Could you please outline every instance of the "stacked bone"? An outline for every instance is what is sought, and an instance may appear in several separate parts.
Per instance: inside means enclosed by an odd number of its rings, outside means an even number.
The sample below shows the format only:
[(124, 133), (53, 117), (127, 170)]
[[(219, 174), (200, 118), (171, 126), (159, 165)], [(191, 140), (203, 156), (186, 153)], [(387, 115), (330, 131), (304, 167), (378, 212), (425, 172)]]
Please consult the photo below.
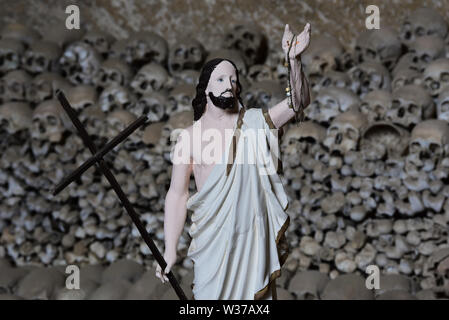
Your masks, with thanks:
[[(107, 155), (106, 159), (159, 249), (163, 252), (164, 201), (171, 174), (170, 152), (180, 129), (192, 124), (193, 112), (191, 104), (202, 63), (214, 57), (228, 58), (237, 65), (243, 89), (242, 98), (247, 107), (269, 108), (283, 99), (287, 73), (277, 46), (269, 49), (265, 36), (253, 25), (237, 25), (223, 36), (222, 49), (208, 52), (196, 39), (180, 39), (170, 48), (164, 38), (154, 32), (136, 32), (126, 39), (117, 40), (103, 31), (71, 31), (53, 28), (43, 31), (45, 42), (38, 33), (20, 24), (9, 24), (2, 29), (0, 37), (0, 164), (0, 253), (18, 265), (108, 264), (120, 259), (129, 259), (154, 268), (155, 263), (148, 248), (131, 222), (105, 178), (93, 167), (55, 198), (51, 194), (52, 187), (91, 156), (55, 98), (56, 89), (62, 89), (96, 143), (100, 146), (115, 136), (137, 117), (145, 113), (150, 121)], [(447, 23), (433, 10), (421, 9), (412, 13), (396, 33), (391, 27), (361, 33), (353, 53), (346, 52), (336, 39), (329, 36), (316, 36), (302, 59), (312, 87), (313, 103), (307, 108), (307, 122), (299, 127), (291, 123), (285, 127), (282, 142), (285, 187), (290, 197), (289, 213), (292, 223), (287, 235), (292, 249), (280, 286), (298, 299), (303, 296), (297, 284), (305, 270), (317, 270), (333, 279), (342, 274), (364, 274), (367, 265), (376, 264), (384, 274), (399, 274), (413, 278), (420, 288), (436, 295), (449, 295), (447, 258), (449, 209), (446, 169), (449, 164), (448, 117), (449, 93), (448, 33)], [(185, 258), (189, 242), (189, 219), (178, 244), (179, 257)], [(192, 262), (186, 259), (179, 261), (179, 276), (191, 274)], [(322, 290), (315, 289), (315, 297), (327, 296)], [(196, 190), (192, 176), (190, 190)]]

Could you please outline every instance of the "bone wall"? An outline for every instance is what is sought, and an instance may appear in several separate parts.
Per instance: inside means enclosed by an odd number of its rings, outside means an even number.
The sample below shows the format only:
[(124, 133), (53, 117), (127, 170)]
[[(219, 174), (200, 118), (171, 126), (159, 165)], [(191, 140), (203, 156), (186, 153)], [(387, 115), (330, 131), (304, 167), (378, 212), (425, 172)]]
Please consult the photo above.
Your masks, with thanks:
[[(364, 6), (344, 1), (331, 6), (326, 2), (268, 2), (258, 5), (251, 1), (157, 2), (107, 1), (79, 2), (85, 30), (72, 33), (58, 27), (63, 23), (65, 2), (8, 1), (0, 15), (0, 220), (0, 255), (16, 265), (51, 266), (109, 264), (126, 258), (150, 267), (156, 266), (148, 249), (105, 179), (93, 167), (55, 198), (51, 194), (52, 187), (90, 157), (55, 98), (55, 90), (62, 88), (97, 145), (103, 145), (143, 113), (151, 119), (147, 126), (137, 131), (106, 157), (113, 171), (159, 248), (163, 252), (163, 205), (171, 174), (171, 141), (181, 129), (193, 123), (192, 105), (199, 68), (206, 60), (216, 56), (229, 57), (240, 70), (243, 89), (242, 97), (247, 107), (269, 107), (283, 99), (286, 74), (279, 45), (285, 22), (298, 32), (308, 20), (312, 26), (312, 42), (302, 59), (312, 90), (312, 102), (306, 110), (306, 122), (299, 126), (287, 124), (281, 142), (284, 173), (282, 177), (290, 202), (288, 213), (292, 222), (287, 234), (291, 249), (281, 281), (282, 287), (295, 297), (314, 296), (332, 296), (332, 292), (304, 292), (303, 272), (320, 282), (315, 270), (335, 280), (342, 275), (364, 275), (366, 265), (377, 264), (384, 275), (409, 277), (417, 286), (407, 289), (412, 293), (426, 290), (436, 297), (449, 297), (448, 173), (449, 161), (449, 40), (446, 2), (422, 1), (379, 2), (382, 24), (391, 25), (378, 31), (363, 30)], [(188, 220), (179, 243), (179, 276), (189, 275), (193, 264), (185, 256), (189, 245)], [(252, 22), (267, 21), (256, 27), (248, 24), (236, 27), (244, 16)], [(435, 10), (416, 10), (426, 3)], [(191, 192), (196, 191), (192, 176)]]

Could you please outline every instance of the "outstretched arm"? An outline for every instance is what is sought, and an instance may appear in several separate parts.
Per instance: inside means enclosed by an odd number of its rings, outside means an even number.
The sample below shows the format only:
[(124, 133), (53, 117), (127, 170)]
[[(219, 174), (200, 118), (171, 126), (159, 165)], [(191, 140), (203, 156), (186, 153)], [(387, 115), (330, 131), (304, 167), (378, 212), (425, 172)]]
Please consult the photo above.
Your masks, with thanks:
[[(300, 54), (308, 47), (310, 40), (310, 24), (308, 23), (300, 35), (293, 37), (293, 33), (289, 29), (288, 25), (286, 25), (284, 35), (282, 41), (282, 45), (286, 58), (286, 62), (288, 58), (291, 66), (290, 75), (290, 80), (292, 87), (292, 96), (295, 106), (299, 107), (302, 102), (305, 109), (310, 103), (309, 85), (301, 64)], [(268, 112), (276, 128), (280, 128), (290, 120), (295, 115), (295, 111), (289, 107), (289, 98), (288, 97), (270, 109)], [(288, 56), (288, 50), (292, 37), (294, 42)]]

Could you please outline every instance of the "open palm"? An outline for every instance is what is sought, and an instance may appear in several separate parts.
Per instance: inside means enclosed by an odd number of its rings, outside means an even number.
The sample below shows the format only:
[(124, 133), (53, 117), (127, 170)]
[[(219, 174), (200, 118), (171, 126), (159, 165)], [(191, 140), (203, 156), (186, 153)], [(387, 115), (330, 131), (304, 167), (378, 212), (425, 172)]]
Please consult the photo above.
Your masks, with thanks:
[(303, 31), (299, 35), (295, 36), (291, 31), (288, 24), (286, 24), (282, 41), (282, 48), (284, 52), (286, 57), (289, 49), (290, 43), (293, 37), (293, 44), (290, 51), (289, 58), (292, 59), (297, 58), (308, 46), (310, 42), (310, 34), (311, 30), (310, 23), (307, 23)]

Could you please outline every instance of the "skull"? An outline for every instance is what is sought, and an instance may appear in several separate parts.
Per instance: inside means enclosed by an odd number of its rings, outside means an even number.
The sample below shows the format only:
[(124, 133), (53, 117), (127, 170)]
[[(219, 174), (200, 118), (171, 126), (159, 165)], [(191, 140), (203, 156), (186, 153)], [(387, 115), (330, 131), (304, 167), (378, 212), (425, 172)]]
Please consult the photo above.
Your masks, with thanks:
[(94, 77), (93, 81), (97, 87), (102, 90), (106, 87), (112, 84), (115, 84), (123, 86), (128, 86), (129, 82), (132, 77), (132, 70), (127, 64), (120, 60), (116, 58), (111, 58), (103, 62), (98, 72)]
[(326, 137), (323, 143), (329, 150), (332, 154), (336, 152), (337, 154), (344, 155), (349, 151), (357, 149), (362, 131), (368, 124), (368, 120), (364, 114), (356, 110), (352, 109), (341, 114), (335, 117), (327, 131)]
[(309, 82), (312, 87), (320, 80), (324, 73), (330, 70), (336, 70), (340, 68), (342, 63), (341, 58), (344, 53), (344, 49), (338, 39), (332, 36), (323, 35), (314, 39), (302, 55), (301, 59), (309, 78)]
[(386, 119), (396, 124), (399, 124), (409, 129), (423, 120), (433, 117), (435, 113), (435, 107), (432, 98), (422, 86), (418, 85), (406, 85), (392, 92), (393, 99), (391, 108), (386, 115)]
[(196, 70), (200, 69), (206, 56), (206, 52), (204, 48), (200, 42), (195, 39), (189, 37), (183, 38), (176, 41), (176, 45), (170, 50), (168, 64), (169, 70), (172, 75), (186, 69), (192, 69)]
[(449, 122), (449, 86), (448, 86), (441, 92), (438, 98), (437, 103), (437, 113), (438, 119), (443, 120)]
[(27, 130), (31, 127), (33, 111), (27, 103), (21, 102), (10, 102), (0, 106), (0, 132), (5, 131), (9, 134), (15, 134), (23, 130)]
[(386, 112), (391, 108), (392, 102), (392, 95), (389, 91), (383, 90), (375, 90), (366, 94), (362, 101), (360, 108), (360, 111), (366, 115), (370, 123), (376, 121), (385, 120)]
[(184, 70), (176, 74), (176, 76), (175, 76), (177, 80), (183, 83), (194, 85), (196, 86), (198, 84), (199, 80), (200, 72), (195, 70)]
[(254, 65), (249, 68), (249, 69), (247, 77), (251, 83), (259, 82), (267, 80), (274, 80), (274, 75), (270, 68), (266, 65)]
[(446, 86), (449, 86), (449, 58), (441, 58), (443, 59), (438, 59), (432, 62), (425, 68), (423, 77), (424, 79), (424, 84), (429, 92), (433, 98), (438, 98), (439, 95)]
[(135, 115), (128, 111), (124, 110), (117, 110), (112, 112), (107, 115), (107, 127), (106, 134), (108, 139), (114, 138), (120, 133), (128, 126), (138, 118)]
[(48, 140), (53, 143), (61, 141), (63, 134), (66, 130), (65, 124), (67, 120), (65, 117), (64, 112), (58, 100), (53, 99), (51, 100), (46, 100), (39, 104), (35, 110), (34, 110), (32, 118), (33, 122), (31, 134), (33, 139), (40, 140)]
[(419, 38), (414, 42), (410, 45), (409, 52), (412, 56), (412, 60), (414, 64), (418, 67), (418, 70), (422, 72), (427, 65), (431, 62), (439, 58), (445, 58), (445, 47), (444, 40), (435, 35), (431, 35), (429, 36), (424, 36)]
[(45, 100), (56, 98), (56, 90), (60, 90), (64, 92), (68, 92), (71, 88), (71, 84), (66, 80), (56, 73), (45, 72), (40, 74), (33, 79), (30, 85), (26, 94), (28, 100), (36, 104), (41, 102)]
[(133, 90), (139, 97), (145, 94), (150, 92), (157, 91), (167, 88), (169, 84), (169, 76), (167, 72), (161, 65), (155, 63), (151, 63), (142, 67), (138, 72), (132, 81), (130, 85)]
[(97, 103), (98, 97), (95, 87), (87, 85), (80, 85), (75, 87), (70, 88), (67, 92), (67, 99), (73, 108), (75, 110), (79, 113), (86, 108), (94, 105)]
[(331, 87), (323, 88), (312, 102), (310, 106), (305, 109), (305, 113), (307, 117), (320, 123), (328, 127), (330, 123), (337, 115), (349, 110), (352, 107), (357, 107), (360, 103), (359, 97), (350, 90), (345, 88)]
[(409, 146), (409, 154), (406, 160), (406, 168), (408, 172), (412, 168), (421, 171), (421, 169), (426, 171), (435, 169), (434, 168), (442, 158), (449, 155), (449, 127), (447, 122), (439, 119), (429, 119), (417, 124), (412, 131)]
[(239, 51), (245, 61), (246, 65), (251, 66), (257, 64), (263, 64), (266, 59), (268, 51), (268, 44), (265, 36), (258, 27), (252, 24), (239, 24), (232, 27), (232, 29), (225, 33), (222, 45), (221, 47), (228, 49), (234, 49)]
[(101, 67), (101, 57), (93, 47), (83, 42), (76, 42), (69, 45), (65, 50), (59, 61), (61, 65), (62, 73), (64, 77), (68, 78), (71, 83), (76, 84), (92, 84), (95, 75)]
[(284, 89), (277, 81), (269, 80), (253, 83), (243, 96), (247, 108), (269, 108), (273, 106), (282, 101), (285, 97)]
[[(162, 122), (154, 122), (156, 123), (152, 123), (145, 128), (142, 138), (143, 143), (148, 146), (149, 149), (157, 154), (161, 154), (160, 142), (161, 140), (161, 134), (166, 123)], [(152, 160), (153, 156), (148, 157)], [(145, 159), (147, 158), (145, 153), (144, 158)], [(150, 168), (151, 170), (151, 166), (150, 164)]]
[(381, 64), (377, 62), (371, 61), (367, 61), (355, 66), (348, 71), (350, 77), (352, 81), (352, 90), (362, 98), (367, 92), (377, 89), (391, 90), (391, 82), (389, 73), (387, 69)]
[(435, 9), (429, 8), (419, 8), (412, 12), (405, 20), (402, 25), (400, 33), (400, 37), (403, 43), (407, 46), (414, 42), (418, 38), (427, 35), (436, 35), (443, 39), (445, 38), (448, 32), (448, 26), (443, 16), (438, 13)]
[(418, 71), (407, 68), (402, 68), (398, 70), (397, 70), (394, 76), (392, 83), (392, 90), (395, 90), (405, 85), (411, 84), (420, 85), (423, 83), (422, 76), (422, 74)]
[(281, 144), (281, 149), (282, 153), (286, 158), (286, 162), (292, 167), (300, 164), (300, 158), (302, 154), (312, 155), (314, 156), (318, 154), (323, 150), (321, 146), (326, 136), (326, 129), (322, 126), (312, 121), (306, 121), (300, 125), (302, 126), (297, 126), (293, 125), (289, 127), (282, 139)]
[(178, 112), (184, 111), (188, 111), (192, 110), (192, 101), (195, 97), (196, 93), (196, 86), (187, 84), (182, 84), (177, 86), (171, 90), (168, 96), (168, 101), (169, 107), (168, 114), (172, 114)]
[(20, 41), (11, 39), (0, 39), (0, 74), (9, 72), (10, 71), (18, 69), (20, 67), (21, 63), (22, 56), (24, 52), (24, 45)]
[(389, 27), (382, 27), (382, 29), (368, 29), (361, 33), (356, 42), (355, 53), (355, 60), (359, 63), (366, 61), (375, 61), (380, 63), (386, 67), (390, 71), (392, 70), (401, 54), (401, 45), (397, 33)]
[(107, 56), (112, 44), (115, 40), (113, 36), (110, 34), (106, 32), (99, 30), (91, 30), (84, 35), (81, 40), (90, 45), (91, 47), (95, 48), (98, 53), (102, 55), (103, 58), (107, 58)]
[(166, 62), (168, 54), (168, 45), (165, 39), (156, 33), (147, 31), (143, 31), (132, 34), (127, 40), (126, 49), (126, 57), (125, 55), (126, 62), (130, 64), (134, 67), (139, 68), (146, 64), (153, 62), (163, 65)]
[(22, 101), (26, 100), (26, 93), (31, 82), (31, 76), (27, 74), (27, 72), (23, 70), (15, 70), (9, 72), (0, 79), (0, 99), (2, 98), (3, 101)]
[(79, 116), (79, 118), (89, 134), (98, 137), (104, 136), (104, 131), (106, 127), (106, 115), (99, 107), (95, 105), (91, 105), (82, 110)]
[(405, 129), (389, 122), (382, 121), (378, 121), (367, 126), (363, 131), (361, 137), (360, 148), (365, 160), (377, 160), (384, 159), (384, 157), (401, 157), (407, 149), (410, 136), (409, 132)]
[(313, 91), (318, 92), (323, 88), (331, 87), (350, 88), (351, 86), (351, 80), (348, 74), (344, 72), (332, 70), (328, 70), (330, 71), (325, 72), (318, 82), (312, 87)]
[(119, 86), (119, 85), (114, 84), (110, 86), (105, 88), (100, 95), (98, 104), (103, 112), (108, 112), (113, 111), (119, 109), (127, 109), (136, 103), (136, 98), (134, 94), (129, 91), (128, 87)]
[(39, 33), (21, 24), (17, 23), (12, 23), (5, 26), (2, 30), (0, 37), (2, 39), (12, 39), (17, 40), (21, 42), (27, 46), (41, 38)]
[(127, 62), (127, 49), (128, 39), (120, 39), (122, 40), (118, 40), (113, 43), (109, 52), (108, 58), (116, 58), (121, 60)]
[(166, 96), (162, 94), (157, 92), (152, 92), (154, 93), (144, 95), (139, 99), (137, 103), (132, 106), (129, 110), (137, 116), (146, 115), (151, 122), (156, 122), (161, 121), (164, 117), (169, 104), (168, 100)]
[(242, 76), (246, 76), (247, 69), (246, 66), (245, 61), (242, 54), (239, 51), (230, 49), (226, 50), (227, 49), (219, 49), (221, 50), (217, 50), (210, 52), (206, 60), (207, 61), (217, 58), (221, 58), (230, 60), (231, 61), (236, 65), (239, 75), (240, 80), (241, 80)]
[(32, 44), (27, 51), (23, 54), (22, 62), (23, 68), (32, 74), (41, 73), (47, 71), (51, 71), (56, 72), (58, 68), (58, 60), (61, 54), (61, 50), (59, 46), (55, 43), (50, 42), (46, 41), (39, 41)]

